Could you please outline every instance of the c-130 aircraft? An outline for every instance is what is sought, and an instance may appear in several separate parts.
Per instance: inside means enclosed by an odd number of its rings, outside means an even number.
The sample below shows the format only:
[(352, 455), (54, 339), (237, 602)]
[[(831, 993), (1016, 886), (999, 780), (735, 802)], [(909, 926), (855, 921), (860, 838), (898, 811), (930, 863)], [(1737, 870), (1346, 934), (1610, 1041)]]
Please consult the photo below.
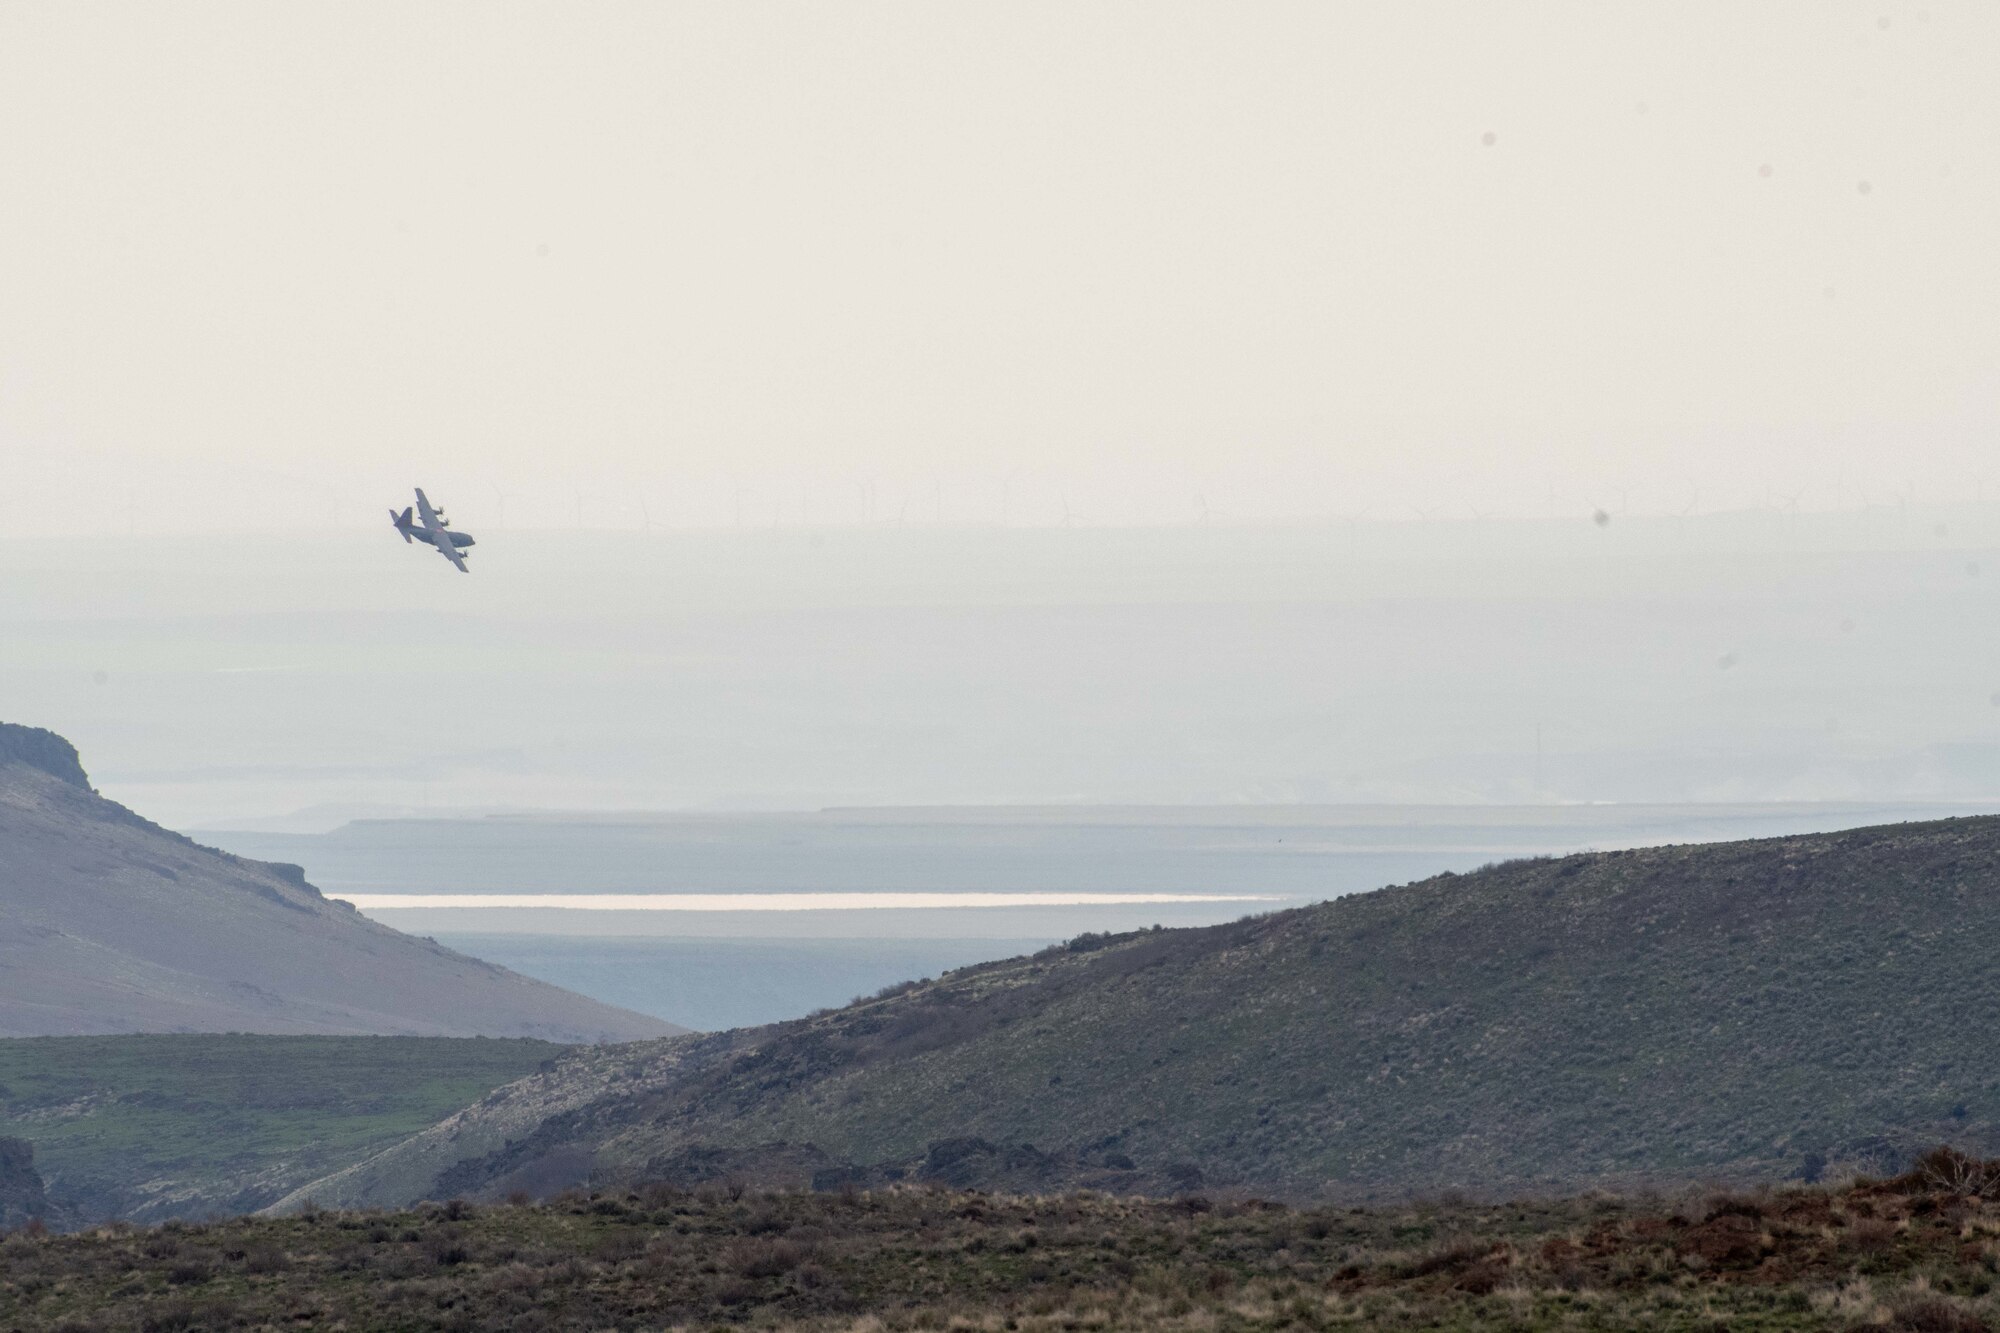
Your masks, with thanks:
[(419, 541), (432, 545), (461, 572), (470, 572), (462, 549), (476, 544), (474, 537), (466, 533), (451, 531), (443, 510), (434, 508), (421, 488), (415, 488), (416, 505), (398, 513), (391, 508), (392, 523), (406, 542)]

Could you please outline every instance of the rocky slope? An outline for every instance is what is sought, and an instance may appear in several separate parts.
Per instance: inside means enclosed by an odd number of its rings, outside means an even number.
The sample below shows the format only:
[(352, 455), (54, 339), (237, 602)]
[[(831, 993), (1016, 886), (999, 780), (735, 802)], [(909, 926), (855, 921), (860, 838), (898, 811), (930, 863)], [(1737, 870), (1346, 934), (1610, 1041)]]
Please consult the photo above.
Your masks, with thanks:
[(251, 861), (202, 847), (93, 793), (72, 746), (50, 732), (0, 723), (0, 1036), (138, 1032), (228, 1032), (528, 1036), (568, 1042), (625, 1041), (674, 1033), (674, 1025), (602, 1004), (376, 924), (314, 890), (297, 868)]
[(972, 968), (799, 1022), (579, 1055), (519, 1083), (348, 1172), (300, 1190), (290, 1202), (380, 1204), (596, 1180), (722, 1176), (825, 1187), (911, 1178), (1023, 1190), (1075, 1185), (1148, 1192), (1230, 1189), (1296, 1197), (1350, 1197), (1456, 1188), (1508, 1194), (1588, 1184), (1816, 1176), (1889, 1166), (1936, 1141), (2000, 1149), (2000, 818), (1986, 817), (1731, 844), (1662, 848), (1513, 863), (1209, 929), (1084, 939), (1034, 957)]

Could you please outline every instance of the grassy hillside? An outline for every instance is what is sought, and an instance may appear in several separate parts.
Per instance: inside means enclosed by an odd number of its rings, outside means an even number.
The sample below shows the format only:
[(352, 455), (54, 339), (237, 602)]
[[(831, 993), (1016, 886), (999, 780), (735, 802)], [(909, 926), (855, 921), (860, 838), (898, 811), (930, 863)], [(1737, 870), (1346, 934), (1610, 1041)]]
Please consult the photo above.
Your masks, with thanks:
[(1303, 1210), (1250, 1201), (1133, 1202), (1096, 1195), (1017, 1197), (912, 1189), (804, 1194), (668, 1187), (565, 1196), (546, 1206), (437, 1204), (397, 1213), (333, 1213), (49, 1237), (17, 1232), (0, 1243), (0, 1324), (66, 1330), (311, 1327), (362, 1330), (809, 1330), (1232, 1333), (1384, 1328), (1744, 1330), (1874, 1328), (1979, 1333), (2000, 1317), (2000, 1203), (2000, 1164), (1937, 1156), (1904, 1180), (1842, 1188), (1636, 1200), (1599, 1196), (1546, 1203)]
[(1087, 939), (1029, 958), (969, 969), (804, 1021), (571, 1057), (339, 1179), (312, 1186), (321, 1201), (380, 1202), (483, 1193), (594, 1171), (596, 1179), (737, 1177), (800, 1184), (925, 1179), (1027, 1190), (1073, 1185), (1170, 1193), (1201, 1185), (1302, 1198), (1375, 1196), (1454, 1187), (1505, 1194), (1608, 1182), (1788, 1178), (1893, 1166), (1925, 1142), (2000, 1149), (2000, 959), (2000, 819), (1985, 817), (1754, 842), (1597, 854), (1508, 864), (1216, 928)]
[(0, 1134), (32, 1142), (37, 1169), (58, 1206), (76, 1222), (244, 1211), (262, 1206), (300, 1183), (372, 1153), (549, 1061), (562, 1047), (521, 1039), (278, 1037), (231, 1034), (0, 1039)]

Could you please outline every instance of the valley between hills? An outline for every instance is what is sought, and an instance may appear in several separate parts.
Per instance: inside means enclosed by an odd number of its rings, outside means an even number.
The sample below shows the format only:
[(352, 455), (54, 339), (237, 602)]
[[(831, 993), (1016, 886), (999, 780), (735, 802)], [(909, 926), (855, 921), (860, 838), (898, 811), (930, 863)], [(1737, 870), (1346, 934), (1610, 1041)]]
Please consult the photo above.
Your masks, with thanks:
[(1706, 1181), (1759, 1183), (1895, 1171), (1936, 1142), (2000, 1152), (2000, 1074), (1990, 1057), (2000, 1009), (1991, 941), (2000, 937), (2000, 819), (1980, 817), (1789, 838), (1520, 861), (1209, 928), (1079, 938), (1036, 955), (959, 970), (790, 1023), (573, 1051), (400, 1145), (297, 1191), (288, 1203), (372, 1207), (606, 1182), (738, 1180), (787, 1188), (879, 1187), (906, 1180), (1021, 1193), (1078, 1188), (1165, 1196), (1199, 1190), (1361, 1203), (1453, 1189), (1491, 1197)]
[[(797, 1020), (713, 1033), (674, 1032), (359, 919), (294, 872), (202, 848), (94, 795), (67, 744), (15, 727), (0, 775), (9, 1023), (103, 1033), (0, 1042), (0, 1327), (264, 1327), (301, 1319), (367, 1327), (961, 1327), (1695, 1326), (1904, 1321), (1903, 1327), (1985, 1328), (2000, 1251), (1986, 1198), (1999, 1195), (2000, 1091), (1991, 1038), (2000, 1028), (2000, 817), (1974, 817), (1740, 842), (1518, 860), (1215, 926), (1081, 936), (1038, 953), (913, 980)], [(192, 1027), (226, 995), (237, 1033), (133, 1032), (149, 1013)], [(120, 948), (135, 962), (95, 973), (75, 960)], [(397, 988), (341, 991), (386, 969), (405, 969)], [(314, 952), (355, 965), (291, 966)], [(406, 1036), (340, 1035), (374, 1023)]]

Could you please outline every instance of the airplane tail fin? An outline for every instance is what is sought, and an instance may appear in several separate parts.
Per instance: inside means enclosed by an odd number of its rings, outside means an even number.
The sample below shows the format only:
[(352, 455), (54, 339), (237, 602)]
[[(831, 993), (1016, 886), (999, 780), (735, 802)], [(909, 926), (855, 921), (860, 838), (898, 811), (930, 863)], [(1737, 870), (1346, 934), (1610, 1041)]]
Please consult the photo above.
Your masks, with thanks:
[(412, 532), (414, 507), (408, 507), (399, 514), (392, 507), (390, 511), (392, 522), (403, 537), (407, 545), (413, 541)]

